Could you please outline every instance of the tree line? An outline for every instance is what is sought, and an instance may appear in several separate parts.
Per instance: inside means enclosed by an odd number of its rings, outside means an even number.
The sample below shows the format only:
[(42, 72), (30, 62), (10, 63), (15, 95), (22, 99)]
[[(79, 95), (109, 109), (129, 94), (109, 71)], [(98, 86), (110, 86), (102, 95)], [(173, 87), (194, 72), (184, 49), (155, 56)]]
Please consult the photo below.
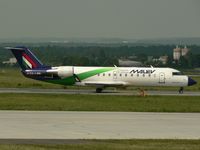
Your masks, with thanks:
[[(63, 46), (54, 45), (38, 46), (33, 45), (29, 47), (42, 62), (48, 65), (57, 66), (63, 65), (86, 66), (109, 66), (118, 65), (118, 59), (123, 58), (127, 59), (132, 58), (129, 56), (137, 56), (133, 58), (136, 61), (141, 61), (145, 65), (151, 65), (147, 61), (148, 56), (152, 56), (156, 58), (163, 55), (168, 55), (169, 57), (167, 64), (163, 66), (166, 66), (178, 68), (189, 68), (200, 67), (200, 46), (193, 45), (188, 47), (191, 51), (188, 57), (182, 57), (178, 63), (178, 65), (173, 62), (173, 50), (175, 47), (175, 45), (159, 45), (153, 46), (155, 45), (145, 46), (106, 46), (71, 46), (73, 47)], [(2, 45), (0, 45), (0, 66), (6, 66), (2, 62), (7, 60), (13, 56), (10, 51), (4, 49)], [(157, 63), (156, 66), (162, 66), (164, 65)]]

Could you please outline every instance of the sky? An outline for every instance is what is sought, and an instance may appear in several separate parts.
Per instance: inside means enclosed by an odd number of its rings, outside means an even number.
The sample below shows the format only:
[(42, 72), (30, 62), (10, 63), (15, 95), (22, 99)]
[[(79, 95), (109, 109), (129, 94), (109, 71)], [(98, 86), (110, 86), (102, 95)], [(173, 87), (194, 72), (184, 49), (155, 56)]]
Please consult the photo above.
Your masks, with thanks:
[(51, 37), (64, 38), (127, 38), (131, 39), (177, 37), (200, 37), (200, 0), (0, 0), (0, 38), (22, 38), (26, 37), (39, 38)]

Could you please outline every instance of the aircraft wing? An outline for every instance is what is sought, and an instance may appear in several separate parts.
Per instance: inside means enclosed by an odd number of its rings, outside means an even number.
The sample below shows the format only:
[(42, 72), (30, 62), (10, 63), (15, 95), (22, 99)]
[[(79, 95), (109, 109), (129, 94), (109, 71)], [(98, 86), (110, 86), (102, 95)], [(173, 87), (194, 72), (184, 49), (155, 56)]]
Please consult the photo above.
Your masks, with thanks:
[(117, 86), (115, 87), (120, 86), (126, 86), (126, 83), (124, 82), (86, 82), (83, 84), (90, 86), (100, 86), (109, 87), (110, 86), (114, 87)]

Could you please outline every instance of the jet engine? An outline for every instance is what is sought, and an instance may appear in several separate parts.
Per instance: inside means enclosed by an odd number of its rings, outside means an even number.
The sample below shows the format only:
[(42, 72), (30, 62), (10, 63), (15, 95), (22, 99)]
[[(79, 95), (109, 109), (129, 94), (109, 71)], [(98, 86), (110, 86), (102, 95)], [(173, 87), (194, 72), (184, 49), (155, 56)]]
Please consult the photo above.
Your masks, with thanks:
[(73, 76), (74, 74), (74, 72), (73, 67), (59, 67), (58, 70), (58, 76), (62, 78), (69, 77)]

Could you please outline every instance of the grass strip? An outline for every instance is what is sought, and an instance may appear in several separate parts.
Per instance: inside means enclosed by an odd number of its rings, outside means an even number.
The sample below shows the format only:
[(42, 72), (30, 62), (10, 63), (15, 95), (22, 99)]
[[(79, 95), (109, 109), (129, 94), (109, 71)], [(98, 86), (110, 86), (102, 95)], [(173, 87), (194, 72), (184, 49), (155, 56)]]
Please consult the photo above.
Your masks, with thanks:
[(5, 150), (11, 150), (9, 149), (16, 150), (43, 150), (92, 150), (199, 150), (200, 146), (200, 140), (85, 140), (85, 142), (80, 143), (76, 143), (60, 145), (10, 145), (0, 145), (0, 149)]
[(184, 96), (149, 96), (145, 97), (133, 96), (120, 96), (112, 95), (114, 96), (100, 95), (78, 95), (80, 94), (75, 95), (55, 94), (22, 94), (18, 93), (14, 94), (4, 93), (0, 95), (0, 110), (34, 110), (69, 111), (114, 111), (137, 112), (200, 112), (200, 97), (196, 96), (190, 96), (192, 97)]

